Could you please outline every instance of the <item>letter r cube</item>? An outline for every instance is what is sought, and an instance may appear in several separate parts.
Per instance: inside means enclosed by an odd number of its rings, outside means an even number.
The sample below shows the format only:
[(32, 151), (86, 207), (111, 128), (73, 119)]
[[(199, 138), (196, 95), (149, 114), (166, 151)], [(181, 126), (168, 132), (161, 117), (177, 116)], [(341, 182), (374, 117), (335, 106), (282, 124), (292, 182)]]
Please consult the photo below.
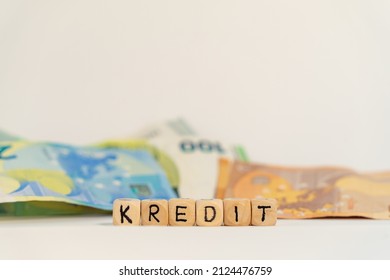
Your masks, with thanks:
[(146, 200), (142, 200), (141, 205), (142, 221), (142, 225), (151, 226), (167, 226), (168, 224), (168, 201), (164, 199), (144, 199)]

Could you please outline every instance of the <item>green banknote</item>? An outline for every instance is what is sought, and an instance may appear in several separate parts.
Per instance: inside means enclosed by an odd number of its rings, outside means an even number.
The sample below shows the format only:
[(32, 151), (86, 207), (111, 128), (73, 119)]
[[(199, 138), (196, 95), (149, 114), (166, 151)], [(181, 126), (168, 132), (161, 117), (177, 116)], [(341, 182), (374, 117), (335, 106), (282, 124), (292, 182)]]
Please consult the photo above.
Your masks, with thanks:
[[(248, 161), (245, 151), (241, 146), (228, 145), (220, 141), (201, 136), (194, 132), (190, 125), (182, 119), (178, 119), (150, 126), (149, 126), (128, 138), (111, 140), (100, 143), (100, 147), (115, 147), (131, 149), (144, 149), (150, 152), (162, 166), (166, 173), (172, 186), (176, 189), (180, 197), (185, 197), (197, 199), (206, 198), (213, 198), (215, 193), (218, 176), (218, 161), (222, 157), (244, 161)], [(140, 140), (133, 140), (136, 138)]]
[[(40, 143), (24, 141), (0, 141), (0, 213), (5, 213), (13, 212), (22, 213), (29, 209), (34, 212), (46, 206), (60, 213), (66, 212), (67, 205), (77, 205), (83, 207), (90, 207), (100, 210), (111, 210), (113, 201), (118, 198), (126, 197), (130, 198), (149, 199), (156, 198), (167, 199), (176, 197), (163, 171), (151, 155), (146, 151), (109, 148), (85, 147), (80, 147), (55, 143)], [(59, 202), (53, 209), (53, 202)], [(23, 202), (34, 202), (27, 205)], [(78, 208), (82, 213), (85, 209)]]
[(20, 140), (22, 139), (18, 137), (10, 134), (4, 131), (0, 130), (0, 141), (9, 141)]

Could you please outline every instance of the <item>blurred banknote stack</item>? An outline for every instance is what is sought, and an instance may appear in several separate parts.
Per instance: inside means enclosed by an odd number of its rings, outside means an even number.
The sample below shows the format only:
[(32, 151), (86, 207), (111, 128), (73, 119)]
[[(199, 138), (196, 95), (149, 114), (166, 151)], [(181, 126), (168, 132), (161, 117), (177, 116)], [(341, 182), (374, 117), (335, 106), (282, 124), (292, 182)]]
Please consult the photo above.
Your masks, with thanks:
[(239, 146), (232, 146), (197, 135), (186, 121), (178, 119), (145, 128), (127, 138), (109, 140), (88, 146), (76, 146), (59, 143), (29, 141), (0, 131), (0, 215), (10, 215), (14, 216), (101, 213), (112, 211), (113, 201), (118, 198), (158, 199), (168, 199), (176, 197), (210, 198), (214, 196), (218, 173), (218, 160), (223, 157), (233, 160), (246, 161), (245, 150)]
[(47, 142), (35, 142), (0, 131), (0, 216), (58, 215), (71, 214), (111, 213), (113, 202), (116, 198), (167, 199), (178, 197), (198, 199), (207, 198), (274, 198), (278, 201), (278, 218), (294, 219), (332, 217), (360, 217), (378, 219), (390, 219), (390, 172), (372, 173), (361, 173), (347, 168), (335, 167), (292, 167), (278, 166), (249, 162), (245, 149), (241, 146), (229, 144), (197, 134), (188, 123), (180, 118), (147, 127), (127, 137), (107, 140), (86, 146), (76, 146), (67, 144)]

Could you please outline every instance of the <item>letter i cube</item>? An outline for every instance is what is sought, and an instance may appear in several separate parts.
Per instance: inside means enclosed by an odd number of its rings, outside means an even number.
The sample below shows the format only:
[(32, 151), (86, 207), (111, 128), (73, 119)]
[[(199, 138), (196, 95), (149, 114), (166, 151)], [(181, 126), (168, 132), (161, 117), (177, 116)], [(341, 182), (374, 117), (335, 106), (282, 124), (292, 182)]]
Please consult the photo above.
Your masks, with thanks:
[(121, 199), (116, 199), (113, 204), (113, 224), (115, 225), (126, 226), (136, 226), (140, 225), (140, 201), (141, 200), (137, 199), (119, 198)]
[(249, 226), (251, 221), (251, 201), (248, 199), (224, 199), (223, 203), (224, 207), (224, 226)]

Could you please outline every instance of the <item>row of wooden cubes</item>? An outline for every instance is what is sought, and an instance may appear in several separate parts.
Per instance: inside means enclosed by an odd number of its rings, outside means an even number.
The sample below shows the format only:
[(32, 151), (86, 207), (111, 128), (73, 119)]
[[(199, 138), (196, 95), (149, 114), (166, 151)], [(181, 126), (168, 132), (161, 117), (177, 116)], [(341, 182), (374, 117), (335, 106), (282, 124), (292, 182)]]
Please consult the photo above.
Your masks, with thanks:
[(198, 200), (177, 198), (168, 200), (159, 199), (149, 200), (127, 199), (115, 199), (113, 207), (113, 225), (130, 226), (146, 225), (161, 226), (192, 226), (196, 225), (201, 226), (247, 226), (251, 225), (256, 226), (268, 226), (276, 224), (277, 216), (277, 204), (275, 199), (206, 199)]

